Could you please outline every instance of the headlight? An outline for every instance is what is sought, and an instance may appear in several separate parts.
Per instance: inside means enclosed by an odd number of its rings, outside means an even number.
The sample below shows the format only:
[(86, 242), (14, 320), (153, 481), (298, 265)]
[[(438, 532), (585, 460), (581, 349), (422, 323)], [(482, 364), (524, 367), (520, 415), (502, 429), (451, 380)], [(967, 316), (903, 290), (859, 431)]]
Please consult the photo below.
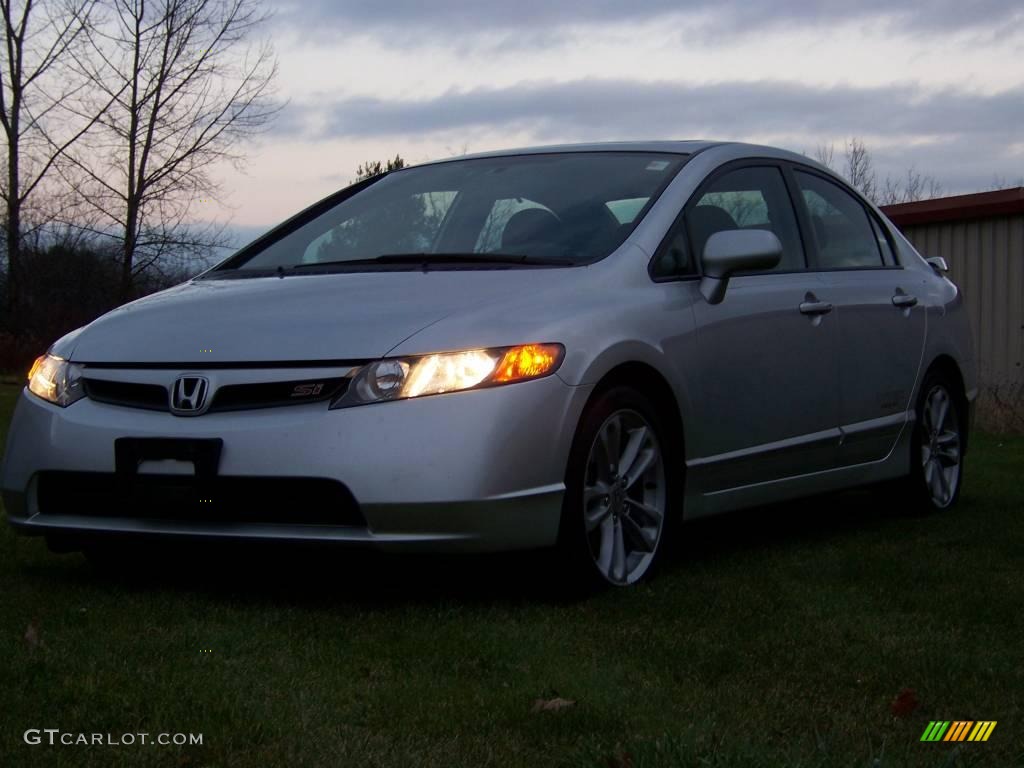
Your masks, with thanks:
[(80, 366), (66, 361), (58, 357), (47, 354), (36, 359), (28, 374), (28, 388), (32, 393), (49, 402), (65, 407), (82, 398), (84, 393)]
[(345, 393), (331, 404), (332, 409), (377, 402), (402, 399), (501, 385), (543, 377), (556, 371), (564, 355), (564, 348), (559, 344), (529, 344), (520, 346), (494, 349), (482, 349), (404, 358), (386, 359), (367, 364), (358, 370)]

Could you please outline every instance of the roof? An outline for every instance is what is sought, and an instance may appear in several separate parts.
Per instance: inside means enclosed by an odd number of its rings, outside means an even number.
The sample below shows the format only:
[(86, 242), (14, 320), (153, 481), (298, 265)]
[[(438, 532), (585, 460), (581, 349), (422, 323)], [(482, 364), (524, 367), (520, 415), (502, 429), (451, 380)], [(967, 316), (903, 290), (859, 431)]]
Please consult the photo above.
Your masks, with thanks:
[(816, 168), (827, 173), (835, 174), (809, 157), (776, 147), (729, 141), (693, 140), (651, 140), (647, 141), (626, 141), (579, 143), (504, 149), (452, 157), (425, 162), (419, 165), (427, 165), (471, 159), (559, 153), (588, 152), (632, 152), (673, 153), (686, 156), (691, 156), (712, 148), (726, 148), (726, 155), (721, 156), (722, 161), (747, 157), (769, 158), (787, 160)]
[(685, 154), (692, 154), (722, 143), (713, 141), (699, 140), (665, 140), (661, 141), (625, 141), (580, 143), (505, 149), (452, 157), (424, 163), (428, 165), (434, 162), (444, 162), (479, 158), (537, 154), (576, 152), (655, 152)]
[(1002, 190), (938, 198), (880, 207), (895, 225), (900, 227), (951, 221), (956, 221), (1017, 214), (1024, 214), (1024, 186)]

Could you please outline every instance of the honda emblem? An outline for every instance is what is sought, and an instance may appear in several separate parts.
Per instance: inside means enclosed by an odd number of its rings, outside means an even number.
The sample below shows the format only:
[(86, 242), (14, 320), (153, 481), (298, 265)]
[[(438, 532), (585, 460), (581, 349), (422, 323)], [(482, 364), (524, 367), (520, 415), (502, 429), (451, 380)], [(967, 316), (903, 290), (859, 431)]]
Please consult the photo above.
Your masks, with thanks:
[(207, 378), (200, 376), (182, 376), (177, 378), (173, 386), (171, 400), (171, 411), (179, 415), (198, 415), (204, 412), (209, 390), (209, 382)]

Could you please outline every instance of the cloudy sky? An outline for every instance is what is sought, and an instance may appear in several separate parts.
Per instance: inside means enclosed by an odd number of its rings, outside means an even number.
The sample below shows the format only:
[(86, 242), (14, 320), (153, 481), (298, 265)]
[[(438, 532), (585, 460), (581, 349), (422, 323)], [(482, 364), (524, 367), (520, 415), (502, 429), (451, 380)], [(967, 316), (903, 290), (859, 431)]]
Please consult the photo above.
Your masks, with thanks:
[(400, 154), (410, 162), (507, 147), (588, 140), (711, 138), (769, 143), (808, 153), (833, 142), (840, 156), (845, 139), (855, 135), (868, 144), (880, 176), (902, 174), (910, 165), (937, 178), (949, 193), (989, 189), (998, 177), (1015, 184), (1024, 174), (1024, 8), (1021, 0), (580, 0), (432, 0), (278, 0), (266, 29), (280, 60), (279, 94), (288, 102), (274, 126), (251, 147), (246, 171), (221, 170), (224, 190), (218, 213), (245, 233), (274, 224), (353, 179), (358, 163)]

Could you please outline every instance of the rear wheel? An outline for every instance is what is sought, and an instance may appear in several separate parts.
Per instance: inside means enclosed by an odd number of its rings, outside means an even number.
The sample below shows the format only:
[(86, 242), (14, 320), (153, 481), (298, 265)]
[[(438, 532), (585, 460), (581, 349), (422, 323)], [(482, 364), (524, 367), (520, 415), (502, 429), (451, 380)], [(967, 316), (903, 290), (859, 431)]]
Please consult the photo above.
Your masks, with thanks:
[(667, 532), (672, 528), (669, 511), (672, 494), (672, 450), (660, 425), (664, 423), (656, 407), (639, 392), (627, 387), (616, 387), (600, 395), (585, 413), (575, 437), (567, 471), (567, 488), (560, 535), (560, 546), (563, 556), (579, 577), (596, 586), (605, 585), (624, 586), (635, 583), (653, 573), (666, 547)]
[(938, 372), (930, 372), (925, 379), (917, 402), (915, 430), (911, 448), (911, 473), (905, 481), (905, 491), (912, 510), (928, 512), (945, 510), (953, 506), (959, 497), (963, 473), (963, 448), (965, 437), (962, 432), (963, 421), (956, 390), (947, 377)]

